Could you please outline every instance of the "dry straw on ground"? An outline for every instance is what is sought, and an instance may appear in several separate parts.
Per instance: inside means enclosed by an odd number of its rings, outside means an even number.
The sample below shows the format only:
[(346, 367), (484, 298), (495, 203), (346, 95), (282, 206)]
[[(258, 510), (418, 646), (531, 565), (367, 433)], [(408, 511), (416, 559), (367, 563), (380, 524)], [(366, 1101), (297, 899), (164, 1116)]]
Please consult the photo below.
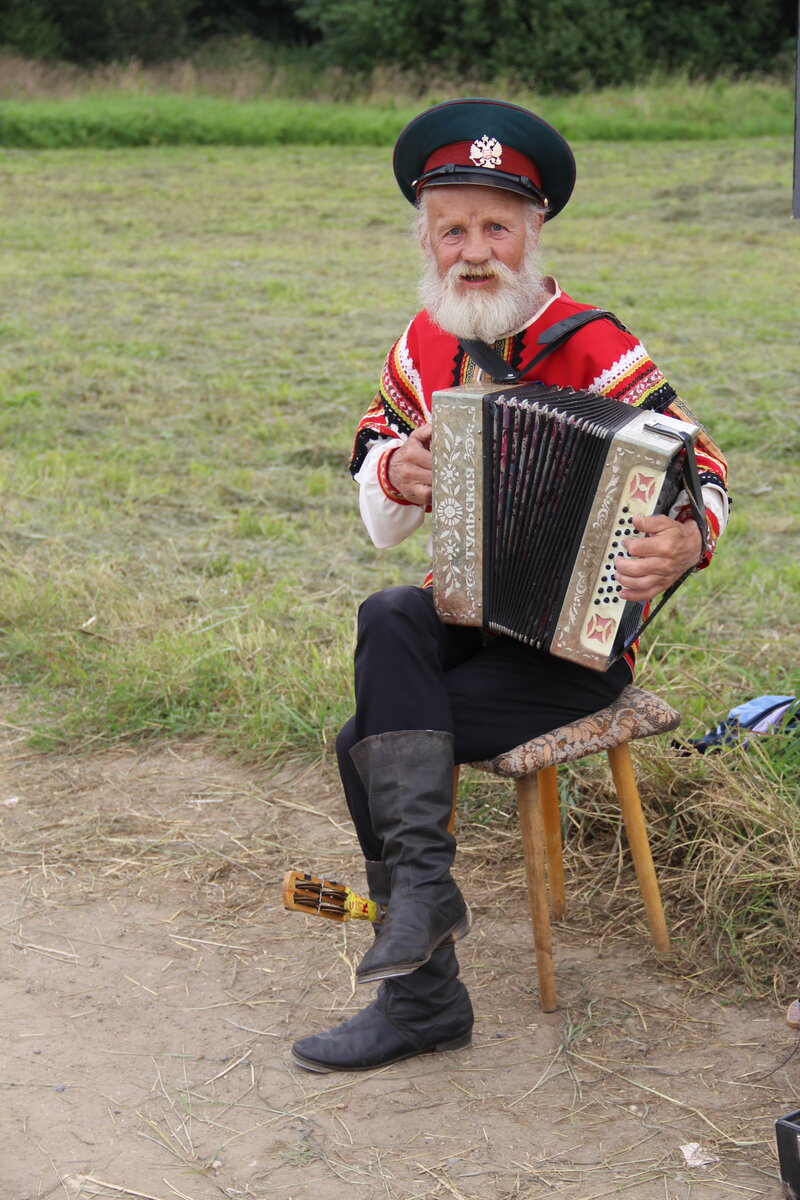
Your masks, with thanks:
[[(761, 747), (733, 748), (705, 757), (657, 742), (636, 747), (637, 773), (663, 899), (671, 921), (676, 965), (700, 987), (713, 989), (724, 981), (754, 995), (792, 996), (800, 983), (798, 960), (798, 913), (800, 909), (800, 805), (791, 803), (786, 785), (776, 778)], [(612, 937), (623, 934), (634, 924), (644, 929), (641, 901), (620, 825), (618, 804), (602, 758), (560, 770), (570, 908)], [(473, 871), (502, 880), (520, 872), (520, 852), (510, 790), (496, 783), (488, 794), (482, 789), (471, 803), (480, 820), (472, 825), (466, 813), (461, 853)]]
[[(773, 777), (761, 748), (735, 749), (702, 758), (656, 742), (637, 746), (637, 772), (663, 899), (672, 927), (675, 967), (698, 987), (712, 990), (724, 983), (756, 996), (773, 995), (781, 1003), (790, 1001), (798, 987), (797, 914), (800, 910), (800, 806), (787, 803), (786, 789)], [(6, 841), (5, 854), (23, 870), (33, 862), (54, 878), (71, 877), (75, 889), (92, 891), (97, 882), (132, 881), (170, 875), (224, 889), (227, 878), (236, 878), (227, 901), (230, 922), (246, 920), (260, 900), (265, 863), (284, 863), (287, 848), (274, 819), (281, 806), (299, 809), (330, 823), (314, 806), (281, 799), (270, 804), (271, 819), (255, 833), (232, 833), (222, 842), (196, 842), (192, 818), (132, 810), (84, 811), (74, 801), (60, 808), (56, 789), (52, 820)], [(604, 937), (624, 936), (629, 929), (645, 930), (641, 900), (620, 825), (618, 804), (602, 757), (560, 769), (569, 907), (579, 927), (588, 921)], [(492, 880), (489, 906), (503, 912), (509, 892), (518, 892), (523, 869), (513, 791), (506, 782), (470, 777), (459, 810), (459, 869), (468, 886), (483, 887)], [(317, 766), (284, 764), (301, 780), (317, 771)], [(342, 830), (349, 828), (344, 817), (332, 823)], [(209, 785), (215, 803), (225, 799)], [(207, 799), (201, 791), (195, 799), (200, 806)], [(74, 794), (74, 782), (64, 784)]]
[[(231, 44), (231, 61), (226, 63), (224, 54), (157, 64), (144, 65), (135, 59), (87, 68), (65, 63), (29, 59), (0, 49), (0, 94), (14, 98), (71, 99), (94, 92), (108, 92), (151, 95), (167, 93), (186, 96), (203, 95), (241, 102), (296, 96), (303, 85), (302, 98), (332, 101), (360, 99), (393, 108), (399, 103), (412, 103), (417, 97), (434, 92), (446, 97), (462, 94), (470, 82), (436, 73), (405, 72), (387, 65), (374, 72), (371, 81), (336, 67), (319, 68), (271, 62), (248, 50), (246, 43)], [(471, 83), (478, 92), (484, 86), (476, 79)]]

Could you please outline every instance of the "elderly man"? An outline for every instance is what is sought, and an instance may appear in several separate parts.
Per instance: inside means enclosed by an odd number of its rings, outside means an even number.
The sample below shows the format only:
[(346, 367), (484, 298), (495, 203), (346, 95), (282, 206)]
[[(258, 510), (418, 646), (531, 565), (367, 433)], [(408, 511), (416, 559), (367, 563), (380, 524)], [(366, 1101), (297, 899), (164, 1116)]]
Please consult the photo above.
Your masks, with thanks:
[[(310, 1071), (365, 1070), (419, 1054), (461, 1048), (470, 1042), (473, 1018), (469, 995), (459, 978), (454, 943), (469, 931), (470, 912), (451, 874), (456, 842), (449, 830), (454, 763), (481, 760), (610, 704), (632, 678), (632, 652), (602, 672), (547, 655), (509, 637), (486, 637), (477, 629), (442, 624), (434, 608), (429, 586), (390, 588), (369, 598), (361, 607), (355, 661), (356, 714), (340, 734), (336, 749), (346, 798), (364, 854), (370, 896), (389, 909), (356, 973), (360, 982), (381, 981), (376, 997), (359, 1014), (330, 1030), (300, 1039), (293, 1048), (294, 1061)], [(431, 500), (430, 412), (433, 392), (474, 380), (480, 342), (525, 379), (586, 390), (685, 419), (687, 411), (639, 341), (608, 314), (571, 299), (538, 265), (541, 227), (561, 211), (573, 190), (575, 170), (572, 152), (559, 133), (533, 113), (506, 103), (470, 98), (441, 104), (421, 114), (402, 131), (395, 147), (394, 170), (402, 192), (418, 208), (418, 231), (425, 264), (421, 290), (424, 305), (387, 356), (378, 395), (358, 427), (351, 470), (359, 485), (362, 518), (376, 546), (394, 546), (421, 525)], [(640, 536), (614, 564), (623, 599), (649, 600), (691, 569), (706, 566), (727, 517), (724, 459), (703, 434), (697, 455), (709, 532), (705, 545), (683, 494), (667, 516), (635, 517)]]

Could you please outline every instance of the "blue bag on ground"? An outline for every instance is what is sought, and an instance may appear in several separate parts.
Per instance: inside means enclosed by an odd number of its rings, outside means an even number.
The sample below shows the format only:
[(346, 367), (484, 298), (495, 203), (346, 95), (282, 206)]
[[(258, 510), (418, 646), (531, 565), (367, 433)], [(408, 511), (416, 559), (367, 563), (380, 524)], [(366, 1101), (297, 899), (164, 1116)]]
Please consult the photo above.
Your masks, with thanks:
[(700, 738), (685, 740), (681, 745), (692, 748), (702, 753), (725, 746), (738, 745), (746, 748), (751, 734), (765, 734), (792, 729), (800, 729), (800, 701), (797, 697), (782, 695), (762, 695), (744, 702), (730, 709), (725, 718)]

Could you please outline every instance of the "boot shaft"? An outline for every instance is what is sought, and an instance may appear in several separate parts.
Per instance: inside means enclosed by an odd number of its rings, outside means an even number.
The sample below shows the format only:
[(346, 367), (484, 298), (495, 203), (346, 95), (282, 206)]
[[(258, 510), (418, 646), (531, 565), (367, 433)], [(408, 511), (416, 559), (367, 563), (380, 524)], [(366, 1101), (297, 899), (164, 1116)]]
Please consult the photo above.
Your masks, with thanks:
[(376, 903), (384, 906), (388, 905), (391, 892), (391, 876), (386, 864), (382, 861), (365, 860), (365, 869), (369, 898)]
[(395, 866), (412, 862), (418, 877), (434, 879), (446, 876), (455, 854), (456, 842), (448, 827), (452, 810), (453, 784), (453, 734), (429, 730), (411, 730), (378, 734), (365, 739), (351, 749), (351, 756), (368, 793), (370, 814), (375, 831), (384, 843), (383, 857), (394, 879)]
[(472, 1007), (467, 990), (459, 978), (459, 965), (453, 944), (440, 947), (434, 951), (428, 962), (410, 974), (384, 980), (380, 986), (379, 993), (388, 1017), (399, 1025), (417, 1026), (447, 1011), (459, 1026), (472, 1021)]

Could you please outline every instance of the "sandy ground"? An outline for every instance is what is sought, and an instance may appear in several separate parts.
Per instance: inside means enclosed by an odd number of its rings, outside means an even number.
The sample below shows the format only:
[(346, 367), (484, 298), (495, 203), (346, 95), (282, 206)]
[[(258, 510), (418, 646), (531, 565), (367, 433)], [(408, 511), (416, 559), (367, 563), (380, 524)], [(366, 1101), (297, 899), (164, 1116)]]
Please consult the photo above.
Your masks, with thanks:
[[(279, 887), (286, 867), (314, 869), (363, 888), (358, 854), (330, 772), (294, 766), (262, 773), (225, 762), (201, 745), (158, 745), (61, 758), (34, 754), (16, 730), (5, 725), (0, 753), (0, 816), (4, 852), (0, 877), (0, 995), (2, 1006), (0, 1200), (36, 1197), (214, 1200), (219, 1197), (295, 1200), (510, 1200), (514, 1198), (713, 1200), (732, 1197), (780, 1197), (773, 1121), (798, 1107), (799, 1052), (779, 1005), (738, 1005), (724, 996), (695, 995), (690, 982), (659, 966), (638, 926), (625, 940), (605, 940), (574, 917), (556, 931), (560, 1011), (544, 1016), (538, 1008), (520, 862), (517, 883), (498, 897), (476, 872), (466, 875), (476, 923), (459, 956), (477, 1014), (472, 1048), (418, 1059), (364, 1075), (314, 1076), (294, 1068), (288, 1054), (292, 1039), (356, 1012), (372, 989), (354, 986), (353, 967), (372, 934), (366, 924), (337, 924), (283, 911)], [(686, 1161), (691, 1143), (699, 1143), (702, 1166)]]

